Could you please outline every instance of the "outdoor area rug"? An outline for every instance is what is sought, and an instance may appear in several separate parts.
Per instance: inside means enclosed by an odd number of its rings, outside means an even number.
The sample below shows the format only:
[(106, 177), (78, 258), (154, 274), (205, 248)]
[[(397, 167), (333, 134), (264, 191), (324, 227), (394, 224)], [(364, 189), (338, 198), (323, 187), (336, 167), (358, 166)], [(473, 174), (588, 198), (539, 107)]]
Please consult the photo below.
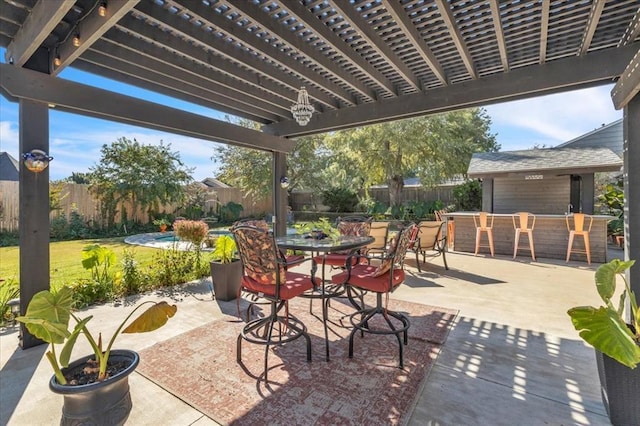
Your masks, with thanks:
[(355, 310), (340, 299), (332, 299), (329, 314), (330, 362), (325, 361), (325, 343), (319, 300), (313, 302), (313, 313), (309, 314), (309, 300), (298, 298), (290, 301), (290, 312), (305, 323), (312, 340), (313, 362), (307, 363), (305, 339), (301, 338), (287, 344), (270, 348), (268, 382), (264, 381), (264, 346), (242, 342), (242, 366), (236, 362), (236, 340), (244, 322), (230, 315), (140, 351), (141, 361), (136, 371), (219, 423), (236, 425), (365, 424), (377, 425), (400, 424), (406, 422), (422, 384), (435, 361), (458, 311), (449, 309), (393, 300), (389, 300), (389, 308), (407, 313), (411, 322), (409, 341), (404, 353), (404, 370), (398, 368), (398, 345), (396, 337), (367, 334), (362, 338), (357, 333), (354, 343), (354, 358), (348, 359), (348, 337), (352, 326), (347, 316)]

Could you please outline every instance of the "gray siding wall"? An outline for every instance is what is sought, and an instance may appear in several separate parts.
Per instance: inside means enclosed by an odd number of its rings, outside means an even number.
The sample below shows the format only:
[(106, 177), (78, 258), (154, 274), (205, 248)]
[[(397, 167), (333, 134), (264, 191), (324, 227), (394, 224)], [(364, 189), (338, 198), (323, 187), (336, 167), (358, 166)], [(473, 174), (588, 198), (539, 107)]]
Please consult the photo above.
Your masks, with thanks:
[(504, 213), (508, 214), (521, 211), (527, 211), (536, 214), (565, 214), (570, 198), (570, 176), (549, 176), (545, 175), (542, 180), (525, 180), (524, 176), (503, 178), (495, 178), (493, 189), (493, 207), (494, 213)]
[(609, 148), (622, 158), (623, 152), (623, 131), (622, 120), (619, 120), (592, 133), (561, 145), (562, 147), (585, 148), (590, 147), (605, 148)]

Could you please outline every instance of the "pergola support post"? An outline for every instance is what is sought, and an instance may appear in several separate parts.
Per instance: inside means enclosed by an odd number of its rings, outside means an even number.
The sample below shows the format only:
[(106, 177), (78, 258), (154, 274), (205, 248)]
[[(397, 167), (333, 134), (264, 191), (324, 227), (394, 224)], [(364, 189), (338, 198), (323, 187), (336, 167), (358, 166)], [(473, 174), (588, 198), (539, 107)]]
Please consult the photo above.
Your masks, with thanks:
[[(49, 234), (50, 230), (49, 211), (49, 168), (37, 174), (28, 170), (20, 158), (19, 196), (19, 234), (20, 248), (19, 259), (20, 281), (20, 309), (22, 314), (26, 313), (26, 308), (35, 293), (50, 289), (50, 267)], [(47, 103), (35, 102), (22, 99), (19, 102), (19, 143), (20, 155), (37, 148), (49, 154), (49, 111)], [(20, 327), (20, 346), (24, 349), (45, 343), (29, 333), (22, 322)]]
[(288, 194), (287, 189), (282, 187), (281, 182), (281, 178), (286, 176), (286, 154), (281, 152), (273, 152), (273, 209), (275, 218), (274, 229), (275, 236), (282, 236), (286, 235), (287, 223), (287, 216)]
[(636, 94), (624, 107), (623, 118), (624, 185), (625, 206), (624, 211), (625, 260), (635, 259), (636, 263), (634, 267), (627, 270), (627, 278), (637, 298), (640, 297), (640, 183), (640, 146), (640, 95)]

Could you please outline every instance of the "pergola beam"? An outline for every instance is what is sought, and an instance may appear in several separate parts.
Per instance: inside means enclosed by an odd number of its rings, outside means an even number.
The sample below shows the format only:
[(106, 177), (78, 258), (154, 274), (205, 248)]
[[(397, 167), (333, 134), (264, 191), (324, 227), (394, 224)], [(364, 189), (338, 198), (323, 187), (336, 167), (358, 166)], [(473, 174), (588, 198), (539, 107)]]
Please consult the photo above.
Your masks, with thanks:
[(358, 31), (358, 35), (386, 61), (400, 76), (405, 81), (414, 89), (420, 91), (422, 90), (421, 84), (419, 80), (411, 70), (389, 47), (367, 22), (362, 18), (348, 1), (342, 0), (333, 0), (331, 5), (342, 17), (346, 21), (355, 29)]
[(51, 75), (57, 76), (64, 69), (71, 64), (106, 32), (131, 10), (135, 7), (139, 0), (110, 0), (107, 6), (105, 16), (100, 16), (97, 7), (80, 23), (76, 29), (80, 37), (80, 46), (73, 46), (73, 38), (69, 38), (61, 45), (57, 48), (57, 54), (60, 57), (61, 65), (52, 67)]
[(53, 77), (46, 74), (19, 68), (8, 64), (0, 64), (0, 85), (3, 93), (15, 98), (46, 103), (64, 111), (143, 127), (211, 141), (275, 152), (289, 152), (295, 147), (295, 142), (287, 139), (270, 135), (247, 128), (195, 114), (97, 88)]
[(398, 2), (390, 0), (384, 0), (384, 4), (387, 10), (414, 48), (429, 67), (436, 77), (444, 86), (448, 85), (445, 72), (434, 54), (407, 15), (402, 5)]
[[(146, 3), (142, 3), (136, 8), (136, 12), (153, 22), (169, 27), (197, 45), (206, 53), (210, 46), (215, 46), (216, 53), (228, 60), (232, 60), (267, 78), (272, 78), (283, 83), (296, 92), (304, 84), (304, 80), (296, 77), (277, 68), (261, 58), (236, 47), (232, 47), (217, 38), (212, 34), (197, 30), (187, 21), (170, 12)], [(177, 43), (176, 37), (168, 33), (159, 35), (153, 28), (134, 18), (127, 18), (118, 23), (129, 30), (144, 35), (155, 42), (164, 46), (169, 50), (173, 49), (173, 45)], [(325, 92), (313, 86), (307, 88), (309, 96), (326, 107), (333, 109), (338, 107), (337, 102)], [(230, 21), (222, 17), (214, 23), (208, 23), (235, 39), (239, 39), (237, 33), (242, 34), (247, 32), (243, 29), (238, 28)], [(210, 54), (211, 61), (219, 61), (222, 59)], [(292, 102), (295, 102), (296, 95), (292, 95)], [(287, 56), (280, 52), (276, 52), (280, 56)], [(264, 48), (270, 48), (265, 42)], [(291, 72), (297, 73), (297, 68)], [(307, 70), (301, 69), (305, 73)]]
[(472, 79), (477, 79), (477, 73), (474, 67), (471, 55), (464, 41), (458, 25), (456, 23), (452, 11), (449, 6), (449, 3), (444, 0), (435, 0), (436, 3), (441, 16), (455, 45), (460, 57), (462, 60), (468, 72)]
[(506, 48), (506, 44), (503, 30), (499, 4), (497, 0), (490, 0), (490, 5), (491, 13), (495, 31), (496, 40), (500, 54), (501, 62), (503, 67), (503, 71), (505, 72), (509, 71), (509, 66), (507, 53)]
[[(260, 8), (245, 0), (227, 0), (230, 4), (252, 20), (254, 24), (261, 27), (277, 37), (296, 51), (301, 53), (324, 69), (328, 73), (357, 92), (362, 96), (371, 100), (375, 99), (375, 92), (356, 79), (349, 73), (329, 58), (320, 52), (313, 46), (307, 43), (293, 32), (287, 30), (281, 25), (277, 24), (274, 19), (265, 18), (266, 14)], [(258, 43), (264, 44), (264, 40), (253, 37), (251, 46), (257, 50), (260, 50)], [(318, 74), (315, 75), (312, 81), (317, 84)], [(356, 104), (352, 100), (351, 105)], [(195, 7), (191, 5), (191, 10)]]
[(273, 134), (290, 137), (320, 133), (340, 129), (417, 116), (491, 104), (593, 86), (615, 78), (620, 75), (637, 49), (633, 46), (626, 46), (613, 52), (603, 51), (592, 53), (583, 57), (571, 57), (541, 65), (534, 65), (513, 70), (508, 73), (498, 74), (471, 81), (451, 85), (447, 87), (434, 89), (424, 93), (408, 95), (401, 98), (386, 100), (353, 108), (346, 108), (337, 113), (332, 111), (314, 116), (308, 126), (302, 127), (289, 122), (276, 123), (265, 127), (265, 131)]
[(603, 10), (606, 2), (606, 0), (596, 0), (592, 5), (591, 11), (589, 17), (582, 41), (579, 54), (583, 55), (587, 53), (598, 25)]
[(30, 59), (33, 54), (41, 45), (67, 13), (75, 5), (75, 0), (40, 0), (35, 6), (22, 27), (15, 36), (12, 42), (7, 48), (5, 55), (5, 62), (21, 67)]
[(618, 81), (612, 90), (611, 95), (615, 109), (619, 110), (625, 107), (640, 91), (640, 48), (638, 50), (625, 69), (622, 73)]
[[(311, 5), (304, 6), (296, 1), (287, 3), (287, 12), (298, 21), (305, 24), (309, 28), (315, 32), (324, 42), (329, 47), (351, 61), (351, 64), (374, 81), (378, 85), (388, 93), (397, 97), (397, 91), (394, 84), (361, 56), (355, 52), (333, 31), (319, 19), (309, 13), (308, 7), (315, 7)], [(375, 93), (368, 97), (373, 101), (375, 98)]]

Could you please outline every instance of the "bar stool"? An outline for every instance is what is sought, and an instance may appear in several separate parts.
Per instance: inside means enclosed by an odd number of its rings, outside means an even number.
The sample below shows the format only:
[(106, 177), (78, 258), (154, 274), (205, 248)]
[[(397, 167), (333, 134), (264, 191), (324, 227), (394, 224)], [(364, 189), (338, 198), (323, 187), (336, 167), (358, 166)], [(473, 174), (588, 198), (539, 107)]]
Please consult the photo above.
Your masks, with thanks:
[[(529, 244), (529, 248), (533, 261), (536, 261), (533, 238), (533, 232), (535, 224), (536, 217), (532, 214), (527, 212), (517, 212), (512, 217), (513, 225), (515, 230), (514, 249), (514, 253), (513, 258), (516, 258), (519, 245), (519, 239), (522, 232), (526, 233), (528, 238)], [(529, 222), (531, 218), (531, 225), (529, 228)], [(516, 219), (518, 219), (518, 224), (516, 223)]]
[(481, 238), (483, 232), (486, 232), (488, 240), (491, 256), (494, 257), (494, 250), (493, 235), (492, 231), (494, 216), (489, 214), (486, 212), (481, 212), (478, 214), (473, 216), (475, 227), (476, 225), (476, 236), (475, 255), (477, 255), (480, 247)]
[[(573, 223), (574, 229), (571, 229), (570, 225), (569, 216), (566, 216), (566, 222), (569, 233), (569, 237), (566, 262), (569, 262), (571, 252), (582, 253), (586, 254), (588, 264), (590, 264), (590, 248), (589, 235), (593, 221), (593, 217), (582, 213), (573, 213)], [(576, 235), (583, 236), (585, 246), (584, 250), (573, 249), (573, 242)], [(585, 219), (589, 219), (589, 224), (587, 229), (585, 231)]]

